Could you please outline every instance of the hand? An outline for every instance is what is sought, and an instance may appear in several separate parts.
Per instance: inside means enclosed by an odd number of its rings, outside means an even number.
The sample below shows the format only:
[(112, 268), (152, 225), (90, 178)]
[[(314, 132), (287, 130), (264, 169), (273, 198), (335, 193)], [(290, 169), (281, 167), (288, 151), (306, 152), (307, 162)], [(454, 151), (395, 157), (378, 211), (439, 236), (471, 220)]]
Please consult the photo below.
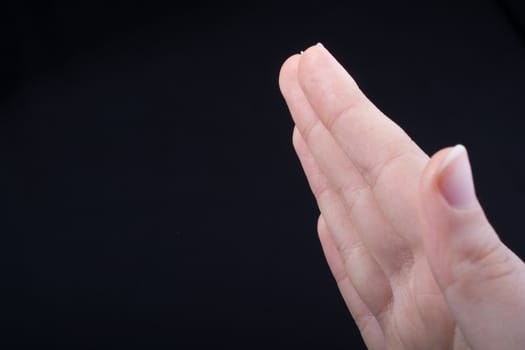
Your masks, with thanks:
[(486, 218), (476, 197), (467, 152), (462, 145), (441, 150), (430, 159), (399, 126), (379, 111), (361, 92), (353, 79), (322, 45), (318, 44), (307, 49), (303, 54), (291, 56), (282, 66), (279, 79), (280, 87), (295, 123), (293, 143), (321, 212), (318, 224), (318, 233), (326, 258), (343, 297), (368, 347), (373, 349), (525, 349), (525, 264), (502, 243)]

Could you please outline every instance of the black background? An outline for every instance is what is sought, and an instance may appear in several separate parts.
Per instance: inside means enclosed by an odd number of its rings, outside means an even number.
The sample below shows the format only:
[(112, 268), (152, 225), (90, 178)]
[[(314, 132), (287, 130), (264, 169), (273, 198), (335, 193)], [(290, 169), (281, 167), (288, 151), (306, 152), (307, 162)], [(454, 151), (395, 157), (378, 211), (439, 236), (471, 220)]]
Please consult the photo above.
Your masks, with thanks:
[(312, 345), (327, 349), (364, 347), (325, 262), (314, 230), (318, 212), (291, 146), (292, 123), (277, 84), (279, 67), (287, 57), (321, 40), (352, 74), (372, 100), (407, 131), (430, 154), (443, 147), (463, 142), (469, 150), (480, 200), (503, 240), (523, 258), (525, 246), (521, 228), (525, 167), (522, 161), (525, 78), (524, 11), (518, 1), (475, 0), (410, 2), (350, 1), (267, 2), (255, 4), (196, 2), (189, 4), (79, 1), (13, 2), (4, 4), (4, 58), (1, 97), (5, 229), (2, 233), (3, 343), (21, 345), (147, 347), (189, 348), (206, 346), (221, 348), (297, 348)]

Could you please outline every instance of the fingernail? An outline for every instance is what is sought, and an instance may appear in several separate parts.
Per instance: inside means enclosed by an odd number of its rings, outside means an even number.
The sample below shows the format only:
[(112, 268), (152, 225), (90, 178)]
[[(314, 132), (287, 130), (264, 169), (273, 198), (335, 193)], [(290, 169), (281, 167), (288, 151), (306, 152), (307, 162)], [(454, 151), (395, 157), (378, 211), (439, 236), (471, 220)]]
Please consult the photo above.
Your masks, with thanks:
[(477, 201), (474, 186), (470, 164), (465, 146), (458, 144), (448, 154), (446, 158), (443, 162), (440, 169), (440, 175), (439, 186), (442, 194), (448, 203), (455, 208), (464, 209), (472, 206)]

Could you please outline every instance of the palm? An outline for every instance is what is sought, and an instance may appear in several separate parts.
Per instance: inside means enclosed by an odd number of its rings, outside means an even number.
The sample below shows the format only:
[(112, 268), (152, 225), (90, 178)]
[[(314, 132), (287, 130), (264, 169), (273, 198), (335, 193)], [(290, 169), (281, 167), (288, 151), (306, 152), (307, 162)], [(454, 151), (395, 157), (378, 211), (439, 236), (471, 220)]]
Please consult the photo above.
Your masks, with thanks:
[(395, 124), (381, 113), (360, 91), (352, 79), (321, 46), (314, 46), (303, 55), (292, 56), (283, 66), (280, 77), (280, 86), (296, 125), (294, 132), (294, 145), (321, 210), (318, 230), (325, 254), (343, 296), (369, 348), (382, 349), (464, 348), (447, 303), (430, 270), (421, 237), (425, 227), (420, 218), (417, 191), (423, 169), (428, 161), (427, 155)]

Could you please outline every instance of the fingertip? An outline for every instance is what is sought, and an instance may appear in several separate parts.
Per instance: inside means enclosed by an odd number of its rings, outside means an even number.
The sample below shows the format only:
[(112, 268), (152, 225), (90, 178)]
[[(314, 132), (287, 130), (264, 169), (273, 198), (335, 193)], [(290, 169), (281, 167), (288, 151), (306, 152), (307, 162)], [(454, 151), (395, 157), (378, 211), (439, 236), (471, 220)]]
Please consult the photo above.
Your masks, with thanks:
[(330, 55), (325, 47), (320, 44), (315, 44), (305, 49), (300, 57), (300, 60), (298, 70), (298, 74), (300, 78), (306, 76), (308, 76), (311, 71), (316, 69), (320, 66), (324, 65), (326, 60)]
[(296, 79), (297, 75), (298, 67), (301, 56), (300, 54), (294, 54), (286, 59), (281, 66), (279, 73), (279, 86), (282, 91), (286, 89), (292, 79)]
[(459, 144), (450, 150), (439, 169), (439, 181), (438, 183), (441, 194), (448, 204), (455, 209), (469, 209), (475, 206), (477, 201), (469, 158), (466, 149), (463, 145)]
[(439, 174), (444, 162), (451, 151), (453, 147), (447, 147), (436, 152), (428, 161), (425, 167), (421, 178), (420, 189), (423, 194), (423, 198), (429, 198), (428, 196), (437, 194), (439, 191)]
[(303, 56), (308, 56), (318, 54), (326, 53), (328, 51), (327, 50), (321, 43), (317, 43), (313, 45), (311, 45), (308, 47), (303, 51)]
[(329, 235), (329, 233), (327, 225), (324, 219), (322, 214), (320, 214), (317, 221), (317, 230), (319, 235), (321, 239), (321, 241), (325, 240), (325, 237)]
[(476, 201), (469, 161), (466, 148), (460, 144), (453, 147), (448, 147), (439, 151), (431, 157), (423, 172), (421, 183), (421, 189), (423, 193), (423, 198), (436, 200), (440, 198), (439, 202), (443, 205), (447, 204), (453, 208), (459, 209), (471, 207)]
[(327, 70), (322, 74), (330, 73), (341, 74), (347, 78), (350, 76), (346, 70), (330, 51), (321, 43), (317, 43), (317, 44), (309, 46), (300, 56), (298, 75), (300, 80), (316, 75), (313, 73), (319, 72), (319, 70)]
[(447, 148), (448, 150), (446, 158), (442, 161), (440, 168), (440, 172), (444, 172), (442, 171), (449, 166), (455, 159), (463, 153), (466, 153), (466, 147), (461, 144), (455, 145), (457, 146)]
[(296, 125), (293, 126), (292, 134), (292, 138), (294, 139), (299, 136), (299, 131)]
[(310, 46), (304, 50), (300, 50), (298, 54), (294, 54), (290, 56), (285, 60), (281, 66), (279, 76), (279, 81), (285, 81), (291, 76), (296, 76), (298, 71), (299, 62), (304, 58), (302, 57), (307, 57), (307, 60), (315, 60), (316, 55), (318, 56), (328, 52), (324, 46), (320, 43)]
[(300, 135), (298, 130), (296, 126), (293, 127), (292, 136), (292, 142), (295, 147), (296, 147), (299, 141), (299, 139)]
[(305, 157), (305, 155), (310, 153), (307, 150), (307, 145), (306, 145), (304, 140), (297, 127), (295, 126), (293, 130), (292, 137), (292, 143), (297, 154), (301, 157)]

